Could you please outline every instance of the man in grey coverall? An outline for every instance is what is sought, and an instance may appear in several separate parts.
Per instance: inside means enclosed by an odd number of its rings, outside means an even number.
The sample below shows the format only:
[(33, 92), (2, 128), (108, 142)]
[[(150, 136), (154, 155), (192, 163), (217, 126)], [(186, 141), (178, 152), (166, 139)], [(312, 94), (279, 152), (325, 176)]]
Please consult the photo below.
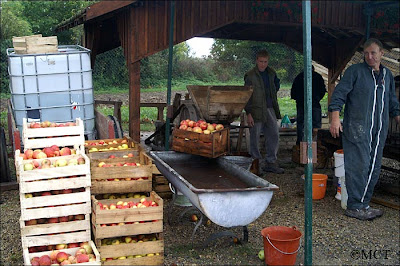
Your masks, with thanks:
[(245, 74), (244, 78), (245, 84), (253, 87), (253, 93), (245, 107), (248, 120), (248, 124), (250, 127), (250, 155), (255, 159), (261, 159), (262, 157), (259, 150), (259, 143), (261, 131), (264, 135), (264, 142), (266, 153), (264, 171), (280, 174), (284, 173), (284, 169), (280, 168), (277, 163), (277, 155), (279, 144), (279, 129), (277, 123), (277, 118), (281, 118), (277, 98), (277, 92), (280, 87), (280, 80), (278, 79), (274, 70), (268, 66), (269, 60), (269, 54), (266, 50), (262, 50), (257, 53), (256, 60), (256, 66)]
[[(392, 72), (381, 64), (383, 53), (382, 43), (376, 39), (368, 39), (364, 45), (364, 63), (356, 64), (349, 67), (333, 92), (328, 109), (331, 114), (331, 120), (330, 131), (333, 137), (337, 137), (343, 132), (342, 138), (344, 154), (345, 182), (348, 194), (347, 209), (344, 215), (362, 220), (370, 220), (383, 215), (383, 211), (369, 206), (375, 185), (379, 177), (383, 152), (388, 130), (389, 117), (395, 117), (396, 122), (400, 124), (400, 116), (399, 103), (395, 95), (395, 84)], [(345, 103), (343, 127), (340, 122), (339, 114), (342, 108)]]

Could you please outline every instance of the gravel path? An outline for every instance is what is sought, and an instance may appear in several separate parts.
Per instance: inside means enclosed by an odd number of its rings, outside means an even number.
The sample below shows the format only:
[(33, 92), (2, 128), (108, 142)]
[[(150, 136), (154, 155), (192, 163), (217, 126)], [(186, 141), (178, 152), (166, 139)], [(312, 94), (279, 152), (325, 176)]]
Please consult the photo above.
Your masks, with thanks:
[[(303, 172), (303, 168), (291, 162), (290, 152), (282, 150), (279, 155), (280, 163), (287, 172), (283, 175), (269, 174), (262, 177), (279, 186), (280, 190), (274, 194), (272, 201), (266, 211), (255, 221), (248, 225), (249, 235), (249, 242), (242, 245), (234, 243), (231, 238), (223, 238), (211, 243), (207, 248), (202, 249), (203, 241), (212, 233), (226, 229), (213, 224), (209, 225), (201, 225), (194, 237), (194, 249), (191, 245), (191, 235), (195, 225), (190, 220), (190, 212), (180, 222), (177, 218), (184, 208), (175, 206), (170, 209), (171, 225), (167, 224), (167, 215), (171, 201), (165, 199), (164, 219), (165, 265), (263, 265), (256, 255), (263, 247), (263, 242), (260, 232), (263, 228), (276, 225), (285, 226), (297, 226), (304, 234), (304, 202), (303, 181), (300, 177)], [(318, 265), (399, 265), (400, 259), (399, 237), (400, 233), (400, 215), (398, 210), (371, 204), (383, 209), (385, 213), (383, 217), (370, 221), (361, 221), (345, 217), (338, 201), (334, 197), (336, 190), (330, 178), (325, 198), (318, 201), (313, 201), (313, 233), (312, 237), (313, 255), (313, 264)], [(22, 265), (22, 258), (19, 225), (20, 208), (18, 191), (1, 192), (1, 249), (0, 265)], [(399, 203), (399, 197), (376, 190), (375, 196), (388, 200)], [(304, 236), (300, 251), (297, 257), (297, 265), (303, 264), (304, 258)], [(333, 172), (330, 168), (317, 171), (332, 176)], [(233, 228), (232, 231), (241, 236), (242, 228)], [(247, 207), (237, 205), (238, 209)]]

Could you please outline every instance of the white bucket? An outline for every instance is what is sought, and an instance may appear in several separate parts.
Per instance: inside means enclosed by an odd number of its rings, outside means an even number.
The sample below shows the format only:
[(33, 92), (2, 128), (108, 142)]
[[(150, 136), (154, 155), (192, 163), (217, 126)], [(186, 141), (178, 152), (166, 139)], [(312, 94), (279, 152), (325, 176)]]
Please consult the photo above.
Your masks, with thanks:
[(343, 152), (339, 152), (343, 150), (339, 150), (335, 152), (334, 153), (335, 172), (335, 176), (340, 178), (345, 176), (344, 161), (344, 156)]

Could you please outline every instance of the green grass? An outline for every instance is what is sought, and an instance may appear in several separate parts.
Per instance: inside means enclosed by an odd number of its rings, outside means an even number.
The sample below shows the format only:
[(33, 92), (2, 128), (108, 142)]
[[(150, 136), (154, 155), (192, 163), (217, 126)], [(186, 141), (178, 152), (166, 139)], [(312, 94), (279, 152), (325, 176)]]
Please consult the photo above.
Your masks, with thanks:
[[(144, 107), (140, 108), (140, 122), (141, 120), (140, 129), (142, 131), (154, 131), (155, 129), (155, 125), (154, 127), (153, 121), (157, 120), (157, 115), (158, 113), (157, 108), (149, 107)], [(129, 129), (129, 107), (127, 106), (121, 106), (121, 119), (122, 127), (124, 131), (128, 131)], [(97, 110), (103, 114), (107, 116), (108, 115), (113, 115), (113, 108), (103, 107), (97, 107)], [(166, 110), (164, 110), (164, 120), (166, 116)]]

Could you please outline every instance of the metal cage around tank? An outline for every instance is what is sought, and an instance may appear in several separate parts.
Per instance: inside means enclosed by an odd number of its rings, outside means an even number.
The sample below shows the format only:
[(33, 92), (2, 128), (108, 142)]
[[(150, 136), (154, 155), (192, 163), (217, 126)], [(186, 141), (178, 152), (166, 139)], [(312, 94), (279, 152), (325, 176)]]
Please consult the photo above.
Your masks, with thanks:
[(94, 98), (93, 93), (92, 70), (90, 60), (90, 50), (78, 45), (60, 45), (57, 53), (35, 54), (15, 54), (13, 48), (7, 49), (8, 61), (8, 72), (10, 80), (10, 87), (12, 112), (18, 128), (22, 133), (22, 119), (26, 118), (31, 121), (49, 121), (62, 123), (72, 121), (79, 117), (84, 121), (85, 131), (85, 136), (89, 139), (93, 139), (95, 136)]

